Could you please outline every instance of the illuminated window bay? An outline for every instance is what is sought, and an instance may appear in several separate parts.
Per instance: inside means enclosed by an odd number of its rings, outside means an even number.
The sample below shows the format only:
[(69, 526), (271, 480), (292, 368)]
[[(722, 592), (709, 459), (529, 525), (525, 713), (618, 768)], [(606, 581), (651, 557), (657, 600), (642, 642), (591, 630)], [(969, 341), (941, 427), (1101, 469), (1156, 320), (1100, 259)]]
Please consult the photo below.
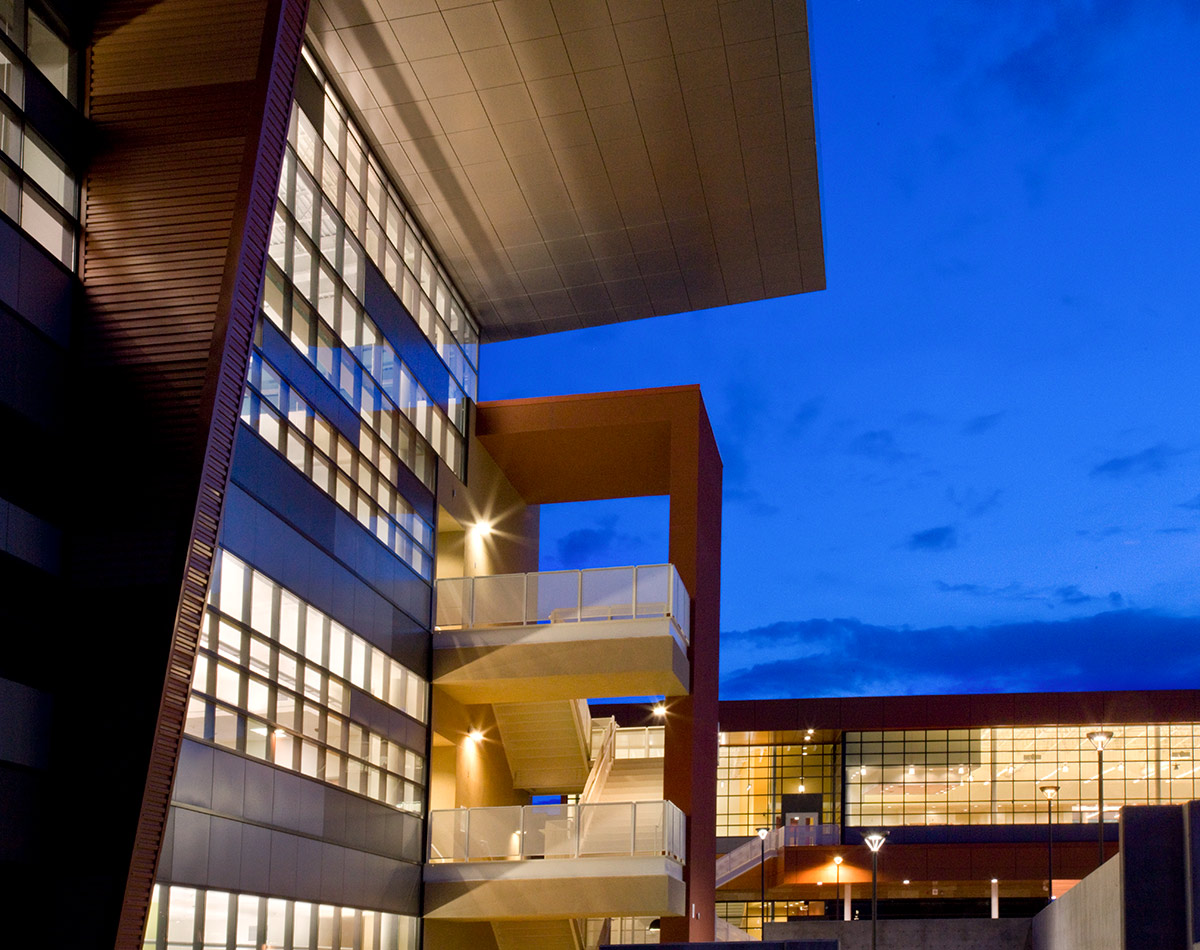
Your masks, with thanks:
[(255, 350), (251, 356), (241, 410), (241, 420), (281, 454), (421, 577), (429, 579), (432, 567), (432, 526), (418, 515), (395, 486), (400, 461), (393, 450), (363, 427), (356, 445), (322, 416)]
[(427, 721), (428, 683), (388, 655), (224, 550), (220, 554), (194, 671), (185, 732), (189, 735), (416, 814), (423, 810), (425, 774), (422, 728), (385, 735), (351, 718), (352, 689), (359, 689), (419, 724)]
[[(1045, 823), (1048, 804), (1039, 786), (1053, 784), (1060, 788), (1049, 810), (1055, 823), (1090, 823), (1098, 820), (1098, 755), (1086, 736), (1095, 726), (996, 727), (983, 729), (849, 732), (845, 736), (846, 825), (896, 825)], [(1115, 735), (1104, 754), (1104, 789), (1105, 821), (1114, 821), (1122, 805), (1183, 803), (1195, 797), (1195, 739), (1199, 727), (1188, 724), (1106, 726)]]
[(159, 884), (154, 887), (142, 950), (259, 950), (265, 948), (285, 950), (415, 950), (419, 942), (419, 920), (414, 917), (371, 910), (208, 889)]

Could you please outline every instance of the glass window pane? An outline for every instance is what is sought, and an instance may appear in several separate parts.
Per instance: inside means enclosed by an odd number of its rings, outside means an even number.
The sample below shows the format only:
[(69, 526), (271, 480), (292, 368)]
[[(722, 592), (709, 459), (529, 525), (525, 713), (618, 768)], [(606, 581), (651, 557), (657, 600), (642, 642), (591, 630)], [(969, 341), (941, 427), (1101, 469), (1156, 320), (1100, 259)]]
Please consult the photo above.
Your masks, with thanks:
[(74, 266), (74, 226), (64, 214), (31, 188), (25, 187), (22, 196), (20, 221), (22, 228), (60, 261), (69, 267)]
[(76, 97), (74, 70), (74, 54), (63, 39), (58, 36), (36, 13), (30, 10), (28, 20), (29, 29), (27, 53), (31, 61), (61, 94), (74, 101)]

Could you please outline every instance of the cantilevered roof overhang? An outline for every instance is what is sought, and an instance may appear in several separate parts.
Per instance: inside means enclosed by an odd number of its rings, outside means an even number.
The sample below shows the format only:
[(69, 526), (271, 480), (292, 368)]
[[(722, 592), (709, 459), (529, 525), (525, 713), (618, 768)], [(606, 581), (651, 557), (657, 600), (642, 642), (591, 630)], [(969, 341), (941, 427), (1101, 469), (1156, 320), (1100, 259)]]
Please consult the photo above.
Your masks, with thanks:
[(805, 0), (312, 0), (308, 25), (334, 74), (442, 253), (480, 324), (486, 342), (823, 289), (825, 281)]

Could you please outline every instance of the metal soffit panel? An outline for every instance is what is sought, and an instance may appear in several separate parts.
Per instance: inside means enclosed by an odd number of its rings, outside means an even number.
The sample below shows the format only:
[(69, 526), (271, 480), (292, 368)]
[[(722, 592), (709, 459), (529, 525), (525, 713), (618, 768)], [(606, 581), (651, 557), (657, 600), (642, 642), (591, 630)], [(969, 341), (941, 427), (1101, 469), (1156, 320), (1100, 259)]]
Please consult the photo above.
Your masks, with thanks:
[(823, 289), (824, 273), (805, 0), (312, 0), (308, 25), (338, 81), (441, 251), (481, 322), (485, 342)]

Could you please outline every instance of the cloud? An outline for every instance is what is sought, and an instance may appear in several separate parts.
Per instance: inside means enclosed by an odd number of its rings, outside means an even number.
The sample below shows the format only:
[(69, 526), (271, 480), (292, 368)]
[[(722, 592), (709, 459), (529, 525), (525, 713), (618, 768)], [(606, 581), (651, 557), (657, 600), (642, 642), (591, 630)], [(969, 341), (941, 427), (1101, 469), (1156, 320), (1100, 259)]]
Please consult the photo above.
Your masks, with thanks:
[(950, 525), (943, 525), (912, 534), (906, 542), (906, 547), (910, 550), (942, 551), (956, 548), (958, 543), (957, 533), (954, 527)]
[(952, 487), (946, 490), (947, 500), (971, 517), (978, 517), (999, 507), (1003, 492), (999, 489), (994, 489), (981, 496), (973, 487), (960, 492)]
[[(1200, 673), (1200, 618), (1175, 618), (1138, 610), (1112, 610), (1091, 616), (1052, 622), (1024, 622), (978, 627), (937, 627), (918, 630), (870, 625), (855, 619), (818, 619), (783, 622), (749, 630), (724, 632), (721, 639), (721, 699), (838, 696), (1118, 689), (1192, 688)], [(1163, 664), (1162, 656), (1172, 656), (1172, 663)]]
[(1179, 503), (1176, 507), (1192, 510), (1200, 511), (1200, 495), (1198, 495), (1187, 501)]
[(631, 547), (636, 548), (643, 544), (642, 538), (620, 532), (617, 528), (617, 519), (614, 515), (598, 519), (595, 527), (578, 528), (563, 535), (556, 542), (555, 551), (558, 563), (576, 568), (608, 565), (618, 563), (627, 563), (617, 554), (620, 550)]
[(1161, 534), (1194, 534), (1198, 530), (1194, 527), (1188, 526), (1175, 526), (1157, 529), (1156, 533)]
[(806, 431), (819, 415), (822, 409), (823, 401), (821, 397), (813, 397), (801, 403), (790, 419), (787, 426), (787, 433), (794, 436)]
[(962, 427), (962, 433), (966, 435), (979, 435), (984, 433), (995, 427), (999, 422), (1003, 416), (1002, 412), (976, 416), (966, 422)]
[(1004, 586), (994, 586), (971, 583), (948, 583), (940, 580), (935, 582), (936, 589), (943, 593), (963, 594), (973, 597), (1005, 602), (1040, 603), (1051, 609), (1061, 606), (1074, 607), (1086, 604), (1103, 605), (1118, 608), (1126, 605), (1124, 597), (1116, 591), (1101, 595), (1087, 593), (1078, 584), (1069, 584), (1050, 587), (1029, 587), (1014, 581)]
[(851, 454), (890, 463), (895, 463), (913, 458), (913, 454), (902, 451), (899, 447), (892, 433), (887, 430), (870, 430), (861, 433), (852, 440), (847, 447), (847, 451)]
[(1058, 602), (1065, 605), (1073, 606), (1091, 602), (1097, 600), (1096, 597), (1086, 594), (1076, 585), (1068, 585), (1055, 588), (1054, 595)]
[(1095, 466), (1090, 473), (1094, 477), (1122, 478), (1161, 473), (1177, 458), (1183, 454), (1183, 450), (1176, 449), (1162, 442), (1131, 455), (1113, 457)]
[(753, 514), (763, 517), (774, 517), (782, 511), (778, 505), (766, 501), (761, 493), (755, 489), (727, 486), (723, 488), (722, 499), (725, 504), (743, 506)]

